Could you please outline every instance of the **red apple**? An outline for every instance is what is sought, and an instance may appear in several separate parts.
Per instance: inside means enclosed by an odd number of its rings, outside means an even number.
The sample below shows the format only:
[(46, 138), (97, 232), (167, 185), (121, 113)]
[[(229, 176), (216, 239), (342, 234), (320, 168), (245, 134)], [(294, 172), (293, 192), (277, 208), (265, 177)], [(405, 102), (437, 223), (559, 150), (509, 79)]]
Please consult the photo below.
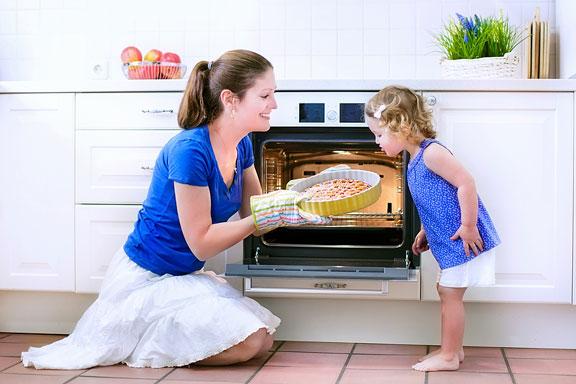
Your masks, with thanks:
[(161, 74), (161, 78), (168, 79), (179, 79), (181, 76), (180, 68), (179, 64), (181, 63), (180, 57), (176, 54), (171, 52), (167, 52), (163, 54), (162, 59)]
[(142, 56), (141, 52), (137, 48), (133, 46), (129, 46), (124, 49), (121, 54), (121, 59), (123, 63), (127, 63), (137, 61), (142, 61)]
[(167, 52), (163, 54), (162, 57), (161, 61), (164, 62), (181, 63), (181, 61), (179, 55), (176, 54), (171, 52)]
[(144, 61), (155, 62), (160, 62), (162, 58), (162, 52), (156, 49), (152, 49), (145, 55), (144, 60)]

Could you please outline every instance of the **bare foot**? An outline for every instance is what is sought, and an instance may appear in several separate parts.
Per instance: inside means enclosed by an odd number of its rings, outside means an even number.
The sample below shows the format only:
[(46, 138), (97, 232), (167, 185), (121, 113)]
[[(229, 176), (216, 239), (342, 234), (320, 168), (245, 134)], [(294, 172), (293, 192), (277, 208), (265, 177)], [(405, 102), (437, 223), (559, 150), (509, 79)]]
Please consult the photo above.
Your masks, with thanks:
[[(419, 358), (420, 363), (421, 362), (440, 353), (441, 351), (441, 349), (439, 347), (438, 349), (426, 355)], [(465, 357), (463, 348), (460, 348), (459, 352), (458, 353), (459, 362), (462, 363)]]
[(412, 369), (425, 372), (434, 371), (448, 371), (457, 370), (459, 367), (459, 363), (458, 358), (455, 357), (453, 360), (446, 360), (439, 354), (438, 354), (412, 366)]

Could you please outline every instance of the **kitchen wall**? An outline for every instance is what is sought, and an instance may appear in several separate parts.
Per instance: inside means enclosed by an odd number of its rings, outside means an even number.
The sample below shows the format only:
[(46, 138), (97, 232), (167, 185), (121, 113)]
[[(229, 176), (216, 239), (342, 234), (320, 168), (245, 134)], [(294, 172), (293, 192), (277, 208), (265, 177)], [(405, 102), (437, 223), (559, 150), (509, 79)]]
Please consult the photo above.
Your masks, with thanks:
[[(455, 14), (488, 16), (497, 14), (501, 9), (514, 25), (524, 27), (533, 17), (535, 8), (540, 7), (542, 20), (548, 20), (555, 33), (554, 0), (203, 0), (134, 0), (0, 0), (0, 81), (21, 80), (55, 80), (122, 79), (120, 53), (127, 45), (135, 45), (145, 53), (152, 48), (179, 53), (184, 63), (191, 67), (199, 60), (216, 59), (224, 50), (243, 48), (259, 51), (275, 65), (277, 79), (329, 79), (436, 78), (440, 76), (439, 57), (432, 35)], [(556, 50), (553, 43), (551, 73), (555, 76)], [(523, 59), (523, 46), (517, 51)]]

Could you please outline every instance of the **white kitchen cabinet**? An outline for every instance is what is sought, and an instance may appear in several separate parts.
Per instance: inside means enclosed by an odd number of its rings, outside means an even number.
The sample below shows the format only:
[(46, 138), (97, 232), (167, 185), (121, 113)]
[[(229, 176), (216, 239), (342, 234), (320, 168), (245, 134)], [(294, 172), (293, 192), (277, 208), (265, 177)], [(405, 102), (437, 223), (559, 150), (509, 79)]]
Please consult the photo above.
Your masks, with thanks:
[(141, 206), (137, 205), (76, 205), (76, 254), (77, 258), (76, 269), (76, 292), (89, 293), (96, 293), (99, 289), (111, 259), (118, 250), (122, 247), (132, 230)]
[[(503, 243), (496, 250), (496, 286), (468, 288), (465, 298), (466, 301), (548, 303), (570, 303), (572, 294), (573, 162), (574, 139), (573, 132), (573, 92), (540, 93), (488, 92), (429, 92), (426, 96), (436, 98), (435, 115), (440, 141), (447, 145), (474, 177), (478, 191), (494, 222)], [(438, 267), (429, 251), (422, 255), (422, 300), (438, 300), (435, 285)]]
[(176, 130), (77, 130), (76, 137), (76, 203), (95, 203), (118, 204), (128, 203), (139, 204), (145, 199), (151, 178), (155, 161), (161, 149), (169, 139), (180, 131)]
[(0, 186), (0, 289), (68, 291), (74, 290), (74, 93), (50, 93), (46, 94), (0, 94)]
[(182, 96), (182, 92), (163, 92), (115, 93), (109, 92), (107, 93), (81, 93), (76, 95), (76, 129), (119, 129), (123, 130), (130, 129), (139, 130), (154, 129), (178, 129), (177, 116)]
[(177, 114), (182, 96), (181, 92), (148, 92), (126, 93), (85, 93), (76, 95), (76, 159), (75, 163), (76, 241), (76, 292), (94, 293), (99, 291), (101, 283), (111, 258), (125, 242), (132, 230), (142, 203), (146, 197), (156, 159), (161, 149), (170, 138), (181, 131), (177, 123)]

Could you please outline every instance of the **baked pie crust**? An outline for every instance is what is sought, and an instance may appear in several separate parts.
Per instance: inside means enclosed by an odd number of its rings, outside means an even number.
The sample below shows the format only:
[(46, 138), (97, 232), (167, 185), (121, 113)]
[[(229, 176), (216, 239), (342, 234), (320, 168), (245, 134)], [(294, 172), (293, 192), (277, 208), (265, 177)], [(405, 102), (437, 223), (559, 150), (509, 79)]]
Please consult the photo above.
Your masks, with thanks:
[(372, 186), (363, 181), (359, 180), (344, 178), (339, 179), (333, 179), (313, 185), (305, 189), (302, 193), (311, 196), (310, 202), (330, 201), (350, 197), (365, 191)]

